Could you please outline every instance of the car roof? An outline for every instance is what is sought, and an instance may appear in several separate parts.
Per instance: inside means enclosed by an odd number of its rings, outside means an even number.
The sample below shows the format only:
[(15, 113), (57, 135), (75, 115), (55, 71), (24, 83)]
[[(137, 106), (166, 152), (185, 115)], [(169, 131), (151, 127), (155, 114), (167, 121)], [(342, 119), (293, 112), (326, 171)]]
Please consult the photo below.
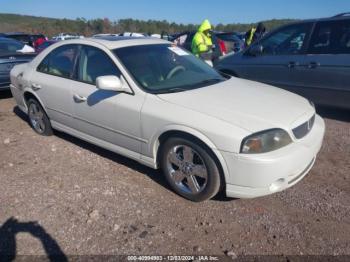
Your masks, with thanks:
[(115, 49), (130, 46), (144, 45), (159, 44), (170, 44), (170, 42), (158, 38), (148, 37), (135, 37), (113, 36), (106, 36), (104, 37), (79, 39), (65, 40), (64, 43), (77, 44), (84, 44), (95, 43), (103, 45), (109, 49)]
[(25, 35), (25, 36), (29, 36), (30, 34), (22, 32), (8, 32), (3, 34), (6, 34), (4, 35), (11, 36), (16, 36), (16, 35), (20, 36)]
[(350, 13), (343, 13), (331, 17), (319, 18), (310, 19), (300, 20), (291, 23), (285, 24), (287, 25), (303, 23), (312, 22), (310, 23), (320, 22), (335, 21), (346, 20), (350, 20)]

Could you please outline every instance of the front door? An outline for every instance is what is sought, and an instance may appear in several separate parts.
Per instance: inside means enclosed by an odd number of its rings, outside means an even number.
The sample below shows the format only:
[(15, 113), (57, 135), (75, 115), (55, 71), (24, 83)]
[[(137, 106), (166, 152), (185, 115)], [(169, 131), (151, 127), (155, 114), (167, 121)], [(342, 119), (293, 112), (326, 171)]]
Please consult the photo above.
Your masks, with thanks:
[[(119, 70), (116, 65), (105, 51), (91, 46), (81, 46), (76, 73), (76, 81), (72, 87), (72, 96), (74, 111), (74, 115), (73, 124), (75, 129), (90, 136), (91, 139), (96, 138), (106, 143), (105, 147), (115, 146), (138, 153), (140, 152), (141, 145), (140, 114), (142, 104), (144, 99), (142, 96), (123, 93), (119, 93), (112, 91), (101, 90), (96, 88), (96, 78), (100, 76), (113, 75), (123, 78)], [(124, 84), (127, 84), (124, 79)]]

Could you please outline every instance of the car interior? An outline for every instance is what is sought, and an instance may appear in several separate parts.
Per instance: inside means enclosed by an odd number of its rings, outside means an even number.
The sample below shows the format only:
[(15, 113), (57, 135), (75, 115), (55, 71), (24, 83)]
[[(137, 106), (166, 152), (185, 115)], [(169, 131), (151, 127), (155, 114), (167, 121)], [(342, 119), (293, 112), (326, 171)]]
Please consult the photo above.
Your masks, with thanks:
[(97, 77), (107, 75), (113, 75), (120, 76), (120, 72), (118, 71), (116, 66), (110, 59), (106, 54), (99, 50), (94, 48), (84, 48), (81, 53), (79, 61), (78, 75), (78, 79), (82, 81), (95, 84)]

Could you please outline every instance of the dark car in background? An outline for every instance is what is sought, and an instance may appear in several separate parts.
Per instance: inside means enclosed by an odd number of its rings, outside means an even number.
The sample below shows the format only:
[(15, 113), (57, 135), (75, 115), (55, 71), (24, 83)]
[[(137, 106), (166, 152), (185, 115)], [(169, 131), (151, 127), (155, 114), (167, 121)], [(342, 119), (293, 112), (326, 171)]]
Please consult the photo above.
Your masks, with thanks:
[(47, 38), (45, 35), (41, 34), (31, 34), (20, 32), (9, 32), (7, 33), (2, 33), (1, 32), (0, 37), (4, 37), (14, 39), (23, 43), (30, 46), (35, 47), (35, 44), (38, 39), (44, 39), (44, 41), (48, 39)]
[(33, 39), (31, 34), (24, 33), (20, 32), (11, 32), (7, 33), (4, 33), (0, 36), (4, 37), (14, 39), (23, 43), (30, 46), (33, 46)]
[(234, 76), (266, 83), (272, 85), (297, 93), (313, 101), (317, 104), (350, 109), (350, 13), (345, 13), (329, 18), (306, 20), (284, 26), (277, 29), (271, 32), (243, 52), (233, 55), (229, 55), (217, 61), (214, 65), (216, 69), (223, 72)]
[(36, 55), (35, 53), (22, 53), (17, 51), (22, 49), (24, 45), (23, 43), (9, 38), (0, 37), (0, 90), (8, 90), (10, 85), (10, 71), (14, 66), (19, 64), (28, 62), (32, 60)]
[[(213, 60), (217, 59), (222, 56), (232, 52), (237, 52), (241, 51), (244, 47), (244, 43), (235, 33), (229, 32), (212, 32), (212, 41), (214, 46), (213, 53)], [(193, 38), (196, 33), (195, 31), (185, 32), (173, 36), (168, 39), (185, 49), (191, 52), (191, 47)]]

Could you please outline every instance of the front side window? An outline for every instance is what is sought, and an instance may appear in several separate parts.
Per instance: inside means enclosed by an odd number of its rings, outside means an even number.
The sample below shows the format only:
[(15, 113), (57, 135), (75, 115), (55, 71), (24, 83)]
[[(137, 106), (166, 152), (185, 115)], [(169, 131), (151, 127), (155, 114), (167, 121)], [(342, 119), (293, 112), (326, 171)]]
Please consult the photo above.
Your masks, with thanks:
[(314, 31), (310, 44), (308, 53), (313, 54), (350, 54), (350, 20), (343, 20), (341, 21), (327, 21), (318, 23)]
[(155, 44), (153, 45), (143, 45), (119, 48), (113, 51), (116, 55), (142, 88), (151, 93), (158, 93), (179, 92), (214, 84), (226, 80), (220, 74), (204, 62), (181, 48), (167, 44)]
[(111, 59), (105, 52), (97, 48), (88, 46), (83, 46), (81, 50), (79, 59), (78, 68), (77, 73), (78, 71), (78, 77), (77, 75), (78, 80), (86, 83), (95, 84), (97, 77), (101, 76), (114, 75), (119, 77), (121, 73), (120, 72), (113, 61)]
[(306, 24), (298, 24), (285, 27), (269, 36), (261, 41), (260, 44), (263, 48), (263, 54), (268, 55), (294, 55), (300, 53), (308, 36), (311, 29), (312, 23), (308, 23)]
[(73, 72), (76, 54), (77, 52), (77, 45), (65, 45), (55, 49), (48, 54), (39, 65), (37, 69), (40, 72), (48, 73), (53, 75), (67, 78), (71, 78)]

